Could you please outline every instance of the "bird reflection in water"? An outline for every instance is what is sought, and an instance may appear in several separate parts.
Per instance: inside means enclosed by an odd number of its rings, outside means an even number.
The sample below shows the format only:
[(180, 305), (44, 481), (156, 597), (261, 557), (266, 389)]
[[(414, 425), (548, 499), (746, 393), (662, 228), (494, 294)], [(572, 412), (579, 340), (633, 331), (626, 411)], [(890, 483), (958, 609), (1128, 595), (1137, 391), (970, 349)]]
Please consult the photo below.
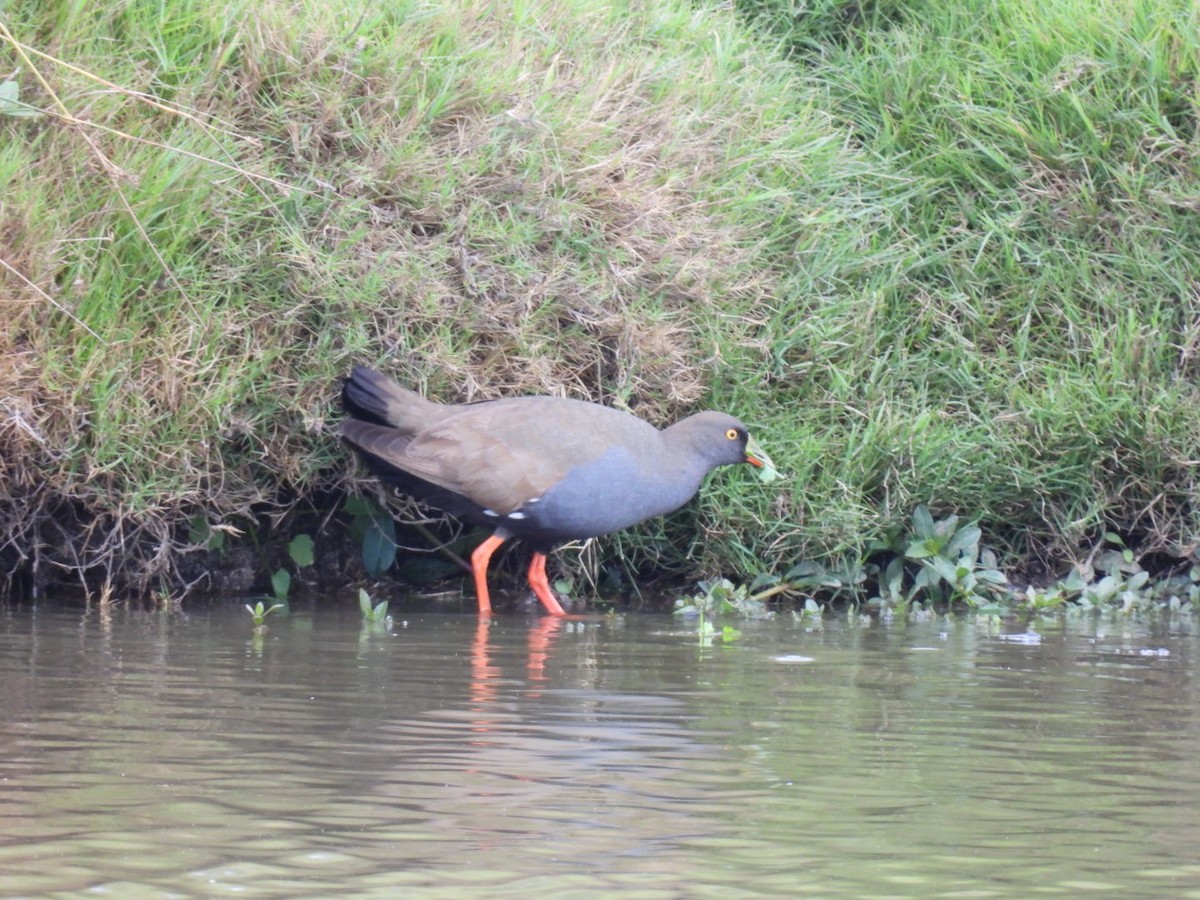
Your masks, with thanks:
[[(503, 674), (500, 668), (492, 662), (489, 646), (489, 635), (493, 620), (487, 616), (483, 616), (478, 621), (470, 652), (471, 670), (470, 697), (478, 712), (483, 713), (496, 702)], [(527, 696), (535, 698), (540, 695), (540, 685), (545, 679), (545, 669), (555, 641), (566, 620), (560, 617), (539, 617), (536, 625), (529, 630), (527, 639), (526, 675), (531, 688)], [(485, 731), (490, 729), (488, 721), (479, 721), (476, 730)]]

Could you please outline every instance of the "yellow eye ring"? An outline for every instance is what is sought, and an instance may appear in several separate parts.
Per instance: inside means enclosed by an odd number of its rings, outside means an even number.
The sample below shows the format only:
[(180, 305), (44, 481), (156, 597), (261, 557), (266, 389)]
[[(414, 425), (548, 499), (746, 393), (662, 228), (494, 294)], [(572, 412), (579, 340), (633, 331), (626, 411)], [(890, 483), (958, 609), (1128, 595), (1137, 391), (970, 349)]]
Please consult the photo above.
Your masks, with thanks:
[(726, 435), (727, 439), (732, 440), (737, 440), (739, 435), (736, 429), (731, 428), (727, 430)]

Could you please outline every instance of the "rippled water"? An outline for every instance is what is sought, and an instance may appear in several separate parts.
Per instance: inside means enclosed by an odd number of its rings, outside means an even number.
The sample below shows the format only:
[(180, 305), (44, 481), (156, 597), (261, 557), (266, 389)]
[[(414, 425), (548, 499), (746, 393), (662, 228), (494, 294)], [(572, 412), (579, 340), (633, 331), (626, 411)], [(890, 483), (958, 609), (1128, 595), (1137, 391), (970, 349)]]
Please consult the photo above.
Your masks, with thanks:
[(861, 628), (833, 620), (817, 632), (783, 620), (747, 626), (738, 642), (701, 649), (693, 632), (669, 618), (629, 616), (568, 621), (501, 616), (482, 624), (470, 615), (412, 614), (389, 634), (362, 632), (356, 609), (326, 606), (271, 619), (266, 633), (256, 637), (240, 604), (170, 613), (126, 609), (0, 608), (0, 894), (5, 896), (546, 897), (1027, 897), (1031, 896), (1200, 897), (1200, 708), (1190, 621), (1156, 630), (1104, 621), (1005, 635), (965, 620)]

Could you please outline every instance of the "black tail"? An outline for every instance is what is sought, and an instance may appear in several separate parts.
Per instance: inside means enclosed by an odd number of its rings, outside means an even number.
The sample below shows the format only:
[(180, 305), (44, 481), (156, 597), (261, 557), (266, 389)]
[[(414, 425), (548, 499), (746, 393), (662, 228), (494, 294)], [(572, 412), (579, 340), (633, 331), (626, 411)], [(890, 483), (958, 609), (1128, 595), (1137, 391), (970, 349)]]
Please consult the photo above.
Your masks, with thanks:
[(355, 365), (350, 375), (343, 383), (342, 394), (343, 407), (347, 414), (357, 419), (384, 426), (391, 425), (386, 416), (387, 405), (385, 389), (381, 386), (386, 384), (385, 377), (369, 368)]

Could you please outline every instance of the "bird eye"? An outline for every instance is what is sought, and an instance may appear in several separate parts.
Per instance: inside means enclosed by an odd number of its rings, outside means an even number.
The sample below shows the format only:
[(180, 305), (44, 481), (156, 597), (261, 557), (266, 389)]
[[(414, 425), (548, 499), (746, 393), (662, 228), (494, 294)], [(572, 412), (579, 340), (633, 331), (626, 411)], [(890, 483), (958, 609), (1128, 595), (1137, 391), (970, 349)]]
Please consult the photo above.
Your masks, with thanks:
[(738, 440), (738, 434), (737, 429), (731, 428), (727, 430), (726, 435), (727, 439), (732, 440)]

